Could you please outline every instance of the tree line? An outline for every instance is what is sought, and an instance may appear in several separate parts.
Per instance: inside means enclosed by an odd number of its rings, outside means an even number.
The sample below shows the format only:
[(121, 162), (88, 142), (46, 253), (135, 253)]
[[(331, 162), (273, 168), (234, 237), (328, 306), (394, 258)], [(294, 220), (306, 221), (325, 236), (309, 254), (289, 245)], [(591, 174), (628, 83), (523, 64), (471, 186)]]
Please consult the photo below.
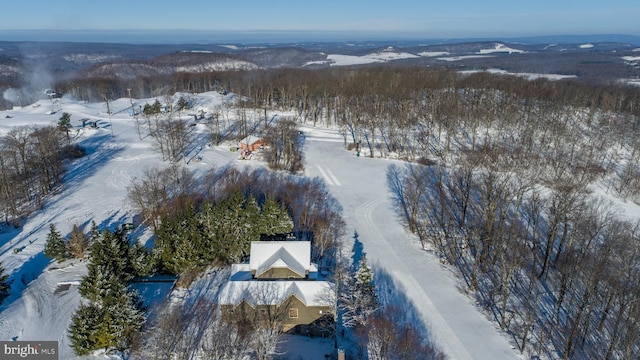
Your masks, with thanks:
[(59, 128), (54, 126), (40, 127), (31, 127), (24, 126), (11, 129), (8, 134), (0, 138), (0, 213), (4, 223), (19, 226), (23, 217), (42, 206), (45, 196), (54, 191), (61, 182), (65, 172), (65, 160), (75, 158), (82, 157), (85, 153), (82, 148), (72, 145)]

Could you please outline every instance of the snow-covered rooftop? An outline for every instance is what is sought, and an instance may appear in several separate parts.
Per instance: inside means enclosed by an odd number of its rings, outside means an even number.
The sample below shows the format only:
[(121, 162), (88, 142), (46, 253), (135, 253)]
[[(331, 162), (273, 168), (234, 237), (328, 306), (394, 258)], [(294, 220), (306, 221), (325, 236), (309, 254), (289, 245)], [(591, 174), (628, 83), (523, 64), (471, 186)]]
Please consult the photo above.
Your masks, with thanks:
[(241, 144), (251, 145), (261, 140), (261, 138), (253, 135), (250, 135), (241, 140), (240, 141)]
[(256, 277), (272, 268), (288, 268), (303, 277), (310, 269), (310, 254), (311, 250), (309, 241), (264, 241), (251, 243), (250, 269), (256, 272)]
[(226, 305), (227, 304), (238, 305), (244, 300), (253, 306), (258, 305), (277, 305), (281, 304), (293, 295), (307, 306), (333, 306), (335, 303), (335, 293), (333, 284), (325, 281), (297, 281), (283, 280), (281, 281), (230, 281), (222, 287), (218, 300), (220, 304)]

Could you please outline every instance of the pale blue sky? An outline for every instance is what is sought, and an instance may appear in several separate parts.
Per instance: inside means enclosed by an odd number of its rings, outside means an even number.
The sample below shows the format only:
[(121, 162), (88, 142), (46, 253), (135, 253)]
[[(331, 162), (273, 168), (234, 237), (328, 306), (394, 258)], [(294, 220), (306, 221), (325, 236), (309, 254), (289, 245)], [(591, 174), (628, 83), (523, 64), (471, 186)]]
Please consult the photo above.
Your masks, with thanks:
[[(348, 38), (348, 34), (405, 38), (508, 37), (539, 35), (629, 34), (640, 35), (640, 0), (436, 0), (396, 0), (392, 1), (370, 0), (246, 0), (242, 1), (182, 0), (167, 1), (115, 0), (98, 1), (90, 0), (0, 0), (2, 12), (0, 30), (107, 30), (111, 31), (134, 30), (177, 30), (237, 32), (291, 31), (296, 32), (334, 32)], [(0, 38), (7, 32), (0, 32)]]

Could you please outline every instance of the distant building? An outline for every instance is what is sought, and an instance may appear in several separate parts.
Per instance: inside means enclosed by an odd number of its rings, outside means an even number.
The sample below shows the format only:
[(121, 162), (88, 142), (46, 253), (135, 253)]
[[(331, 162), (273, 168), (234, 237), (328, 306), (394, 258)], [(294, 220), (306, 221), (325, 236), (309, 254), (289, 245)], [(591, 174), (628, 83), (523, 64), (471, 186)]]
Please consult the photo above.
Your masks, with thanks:
[(239, 145), (240, 149), (244, 150), (248, 150), (252, 152), (256, 151), (262, 147), (266, 144), (264, 140), (262, 138), (251, 135), (250, 135), (239, 141)]

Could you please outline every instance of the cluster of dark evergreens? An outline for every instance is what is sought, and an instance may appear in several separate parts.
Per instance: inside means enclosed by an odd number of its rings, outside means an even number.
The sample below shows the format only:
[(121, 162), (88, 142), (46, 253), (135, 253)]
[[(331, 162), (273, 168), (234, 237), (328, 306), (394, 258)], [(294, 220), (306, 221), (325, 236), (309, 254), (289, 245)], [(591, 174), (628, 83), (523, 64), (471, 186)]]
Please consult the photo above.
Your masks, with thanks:
[(341, 208), (327, 192), (325, 185), (316, 179), (310, 179), (262, 169), (240, 171), (232, 166), (218, 169), (213, 169), (198, 180), (191, 178), (191, 174), (170, 169), (155, 171), (148, 171), (145, 177), (135, 180), (129, 190), (129, 197), (134, 206), (140, 210), (146, 223), (154, 228), (156, 236), (154, 252), (161, 270), (176, 274), (185, 270), (199, 269), (212, 263), (230, 263), (239, 261), (248, 253), (250, 241), (260, 239), (261, 234), (269, 235), (293, 232), (302, 240), (312, 240), (312, 258), (317, 263), (331, 257), (343, 232), (344, 222), (341, 217)]
[(0, 264), (0, 306), (4, 300), (8, 297), (10, 293), (12, 280), (9, 280), (9, 274), (5, 274), (5, 270), (1, 263)]
[(144, 310), (137, 294), (128, 290), (129, 281), (135, 276), (148, 275), (154, 266), (151, 257), (144, 247), (130, 240), (127, 234), (121, 230), (99, 232), (94, 224), (91, 234), (92, 243), (91, 260), (88, 266), (88, 273), (81, 282), (79, 292), (87, 302), (81, 304), (72, 318), (69, 330), (70, 344), (77, 355), (86, 355), (93, 351), (101, 349), (114, 349), (122, 351), (128, 348), (134, 336), (145, 322)]
[(293, 229), (293, 223), (285, 208), (271, 198), (266, 198), (260, 205), (252, 195), (245, 197), (236, 189), (229, 196), (214, 203), (207, 201), (197, 208), (193, 203), (189, 203), (184, 210), (177, 213), (171, 218), (165, 217), (156, 234), (154, 250), (162, 270), (176, 275), (194, 269), (200, 269), (215, 263), (231, 263), (238, 262), (249, 254), (251, 241), (259, 241), (261, 234), (270, 235), (290, 233)]

